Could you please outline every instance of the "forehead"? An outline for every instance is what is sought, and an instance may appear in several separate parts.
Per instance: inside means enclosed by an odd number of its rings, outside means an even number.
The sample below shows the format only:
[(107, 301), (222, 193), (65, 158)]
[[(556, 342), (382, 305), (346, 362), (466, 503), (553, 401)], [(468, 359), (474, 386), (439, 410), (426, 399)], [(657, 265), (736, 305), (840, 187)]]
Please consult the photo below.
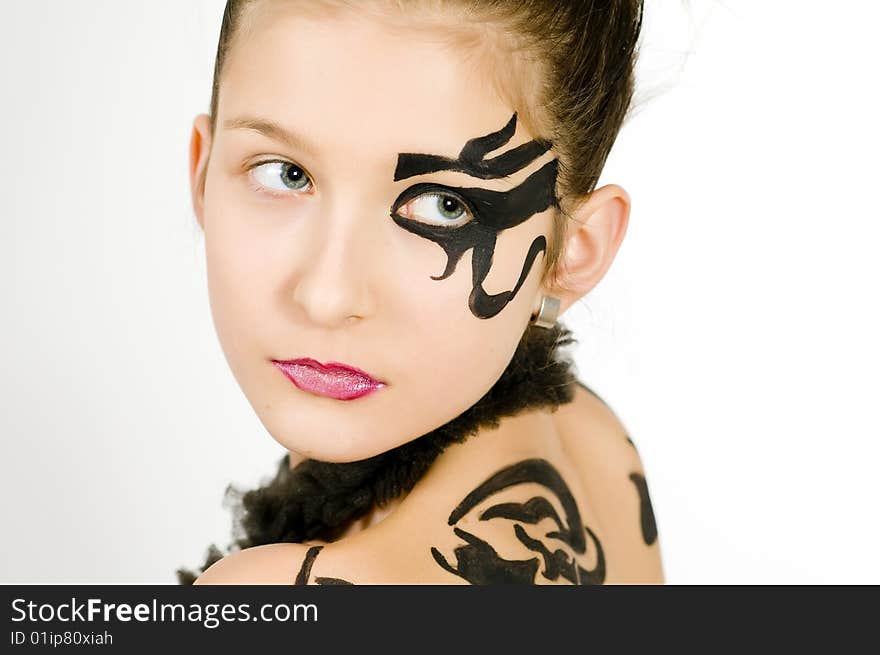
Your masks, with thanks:
[[(516, 109), (502, 99), (494, 86), (490, 64), (461, 50), (427, 29), (404, 29), (350, 10), (300, 14), (292, 3), (257, 18), (243, 40), (236, 44), (226, 64), (219, 99), (220, 122), (243, 115), (268, 118), (306, 137), (328, 158), (345, 153), (345, 157), (387, 159), (401, 152), (428, 152), (455, 155), (467, 140), (502, 128)], [(519, 125), (508, 147), (531, 140), (523, 125)]]

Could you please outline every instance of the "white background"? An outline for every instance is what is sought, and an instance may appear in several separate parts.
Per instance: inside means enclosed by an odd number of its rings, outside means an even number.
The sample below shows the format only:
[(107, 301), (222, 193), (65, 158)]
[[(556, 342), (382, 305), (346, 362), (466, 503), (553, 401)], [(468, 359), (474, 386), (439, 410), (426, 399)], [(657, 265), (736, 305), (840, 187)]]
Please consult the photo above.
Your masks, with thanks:
[[(636, 108), (619, 138), (601, 182), (618, 182), (630, 192), (634, 205), (626, 240), (607, 278), (564, 318), (581, 340), (576, 356), (581, 375), (620, 415), (642, 453), (657, 520), (667, 580), (671, 583), (880, 583), (877, 555), (878, 367), (880, 215), (878, 201), (877, 3), (668, 1), (648, 0)], [(0, 582), (175, 583), (174, 568), (200, 564), (208, 543), (228, 544), (232, 518), (220, 502), (228, 481), (249, 487), (272, 472), (283, 451), (263, 429), (225, 363), (209, 315), (202, 239), (188, 197), (187, 148), (193, 116), (208, 109), (212, 67), (224, 2), (211, 1), (3, 1), (0, 25), (0, 286), (2, 293), (0, 356), (0, 495)]]

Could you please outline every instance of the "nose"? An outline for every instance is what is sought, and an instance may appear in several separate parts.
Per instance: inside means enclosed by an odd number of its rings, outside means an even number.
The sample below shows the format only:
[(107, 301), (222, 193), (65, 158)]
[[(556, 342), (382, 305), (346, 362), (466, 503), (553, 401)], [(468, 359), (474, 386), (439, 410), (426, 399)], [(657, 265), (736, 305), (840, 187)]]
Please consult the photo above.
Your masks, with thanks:
[(367, 216), (350, 214), (346, 216), (335, 216), (326, 214), (320, 217), (321, 227), (312, 231), (307, 243), (299, 245), (312, 251), (303, 253), (298, 273), (294, 282), (293, 299), (304, 318), (315, 326), (327, 329), (342, 328), (373, 315), (375, 311), (375, 288), (371, 281), (376, 277), (375, 264), (380, 229), (378, 224)]

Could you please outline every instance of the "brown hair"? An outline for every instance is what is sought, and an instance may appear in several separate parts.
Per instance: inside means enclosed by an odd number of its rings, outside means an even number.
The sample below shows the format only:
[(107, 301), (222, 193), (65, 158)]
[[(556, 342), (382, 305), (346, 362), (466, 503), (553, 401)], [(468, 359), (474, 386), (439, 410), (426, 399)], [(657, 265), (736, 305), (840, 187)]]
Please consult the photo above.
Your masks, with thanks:
[[(431, 26), (451, 33), (454, 42), (483, 52), (502, 64), (494, 66), (496, 87), (510, 99), (533, 136), (550, 139), (560, 164), (556, 190), (561, 205), (556, 217), (542, 276), (545, 280), (559, 260), (570, 210), (592, 193), (632, 101), (634, 89), (634, 70), (643, 11), (642, 0), (384, 0), (384, 4), (398, 10), (427, 9), (437, 15), (454, 11), (465, 20), (440, 22)], [(227, 0), (223, 18), (215, 61), (210, 110), (212, 136), (216, 127), (220, 87), (225, 64), (234, 44), (252, 27), (248, 19), (255, 7), (267, 0)], [(359, 6), (382, 5), (378, 0), (368, 3), (363, 0), (298, 0), (300, 4)]]

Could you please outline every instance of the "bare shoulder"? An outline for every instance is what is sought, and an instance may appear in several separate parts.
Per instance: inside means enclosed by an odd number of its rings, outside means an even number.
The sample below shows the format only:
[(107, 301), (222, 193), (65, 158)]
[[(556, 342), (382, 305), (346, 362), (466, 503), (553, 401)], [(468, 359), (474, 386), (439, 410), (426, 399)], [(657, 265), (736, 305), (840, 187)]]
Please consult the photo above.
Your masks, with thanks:
[(664, 581), (657, 527), (649, 491), (644, 464), (628, 429), (607, 403), (585, 385), (580, 384), (573, 402), (560, 407), (554, 414), (554, 419), (566, 452), (577, 469), (591, 507), (597, 515), (610, 552), (614, 553), (614, 562), (609, 561), (609, 571), (614, 570), (612, 578), (621, 582), (660, 583)]
[(308, 550), (308, 545), (294, 543), (278, 543), (256, 546), (235, 552), (216, 562), (201, 574), (194, 584), (199, 585), (240, 585), (253, 584), (258, 585), (293, 584), (298, 571)]
[(605, 472), (619, 472), (620, 469), (633, 468), (643, 471), (641, 458), (627, 428), (607, 403), (585, 385), (580, 382), (576, 389), (575, 398), (573, 402), (560, 406), (554, 414), (554, 420), (567, 449), (585, 464), (590, 459), (590, 474), (601, 474)]

